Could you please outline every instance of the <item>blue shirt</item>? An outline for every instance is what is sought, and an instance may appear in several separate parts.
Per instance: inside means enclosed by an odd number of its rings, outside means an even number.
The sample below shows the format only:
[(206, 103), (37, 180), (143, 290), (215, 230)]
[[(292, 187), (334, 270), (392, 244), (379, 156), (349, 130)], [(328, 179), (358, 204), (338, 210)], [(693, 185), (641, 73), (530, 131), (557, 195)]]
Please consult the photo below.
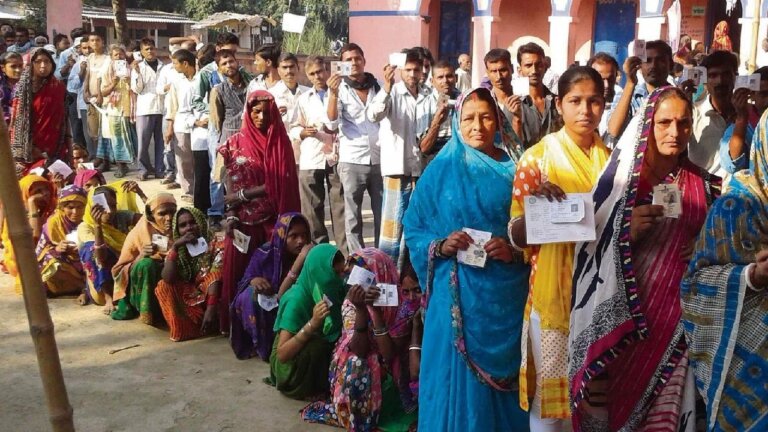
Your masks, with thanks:
[(64, 65), (66, 64), (70, 57), (75, 51), (75, 47), (73, 46), (68, 48), (60, 53), (56, 62), (56, 69), (54, 75), (57, 79), (62, 80), (65, 78), (61, 75), (61, 71)]
[(749, 155), (754, 137), (755, 127), (748, 121), (745, 136), (745, 143), (741, 153), (737, 158), (733, 159), (730, 154), (729, 146), (729, 142), (733, 134), (736, 125), (732, 123), (728, 125), (720, 141), (720, 160), (721, 166), (728, 174), (732, 175), (739, 171), (749, 168)]

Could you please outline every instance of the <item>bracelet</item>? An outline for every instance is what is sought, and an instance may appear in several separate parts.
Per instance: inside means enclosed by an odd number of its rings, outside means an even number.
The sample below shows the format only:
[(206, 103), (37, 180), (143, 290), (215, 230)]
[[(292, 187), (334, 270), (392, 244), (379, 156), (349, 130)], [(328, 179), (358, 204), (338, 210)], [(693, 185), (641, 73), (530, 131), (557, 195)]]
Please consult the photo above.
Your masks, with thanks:
[(237, 194), (239, 199), (244, 202), (249, 202), (250, 200), (246, 197), (245, 192), (245, 190), (241, 189)]
[(374, 336), (383, 336), (388, 335), (388, 329), (385, 327), (380, 329), (375, 329), (373, 330)]
[(520, 218), (518, 217), (519, 218), (512, 219), (508, 224), (508, 237), (512, 248), (519, 252), (524, 252), (524, 249), (518, 246), (514, 241), (512, 233), (512, 228), (513, 224), (517, 222)]
[(422, 350), (421, 346), (416, 345), (412, 345), (409, 347), (409, 351), (420, 351)]
[(447, 238), (439, 241), (437, 244), (435, 252), (436, 257), (441, 258), (448, 258), (441, 251), (443, 245), (447, 240)]
[(752, 269), (752, 268), (756, 267), (754, 263), (750, 263), (745, 269), (745, 280), (747, 287), (754, 291), (758, 292), (763, 290), (765, 288), (763, 287), (758, 287), (753, 284), (750, 273)]
[(240, 222), (239, 221), (241, 220), (236, 216), (227, 216), (226, 221), (227, 222), (234, 221), (232, 220)]
[(178, 252), (173, 248), (171, 248), (169, 252), (168, 252), (166, 256), (166, 260), (170, 260), (175, 261), (178, 257)]
[(94, 241), (93, 249), (97, 249), (96, 250), (104, 248), (107, 246), (106, 243), (104, 243), (100, 245), (96, 245)]

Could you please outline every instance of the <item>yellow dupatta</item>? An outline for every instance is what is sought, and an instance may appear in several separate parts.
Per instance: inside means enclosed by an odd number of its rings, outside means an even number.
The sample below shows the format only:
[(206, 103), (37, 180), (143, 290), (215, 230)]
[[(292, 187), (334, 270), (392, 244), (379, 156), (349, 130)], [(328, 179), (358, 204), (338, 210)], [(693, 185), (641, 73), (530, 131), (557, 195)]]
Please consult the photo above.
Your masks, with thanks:
[[(133, 213), (141, 213), (140, 209), (137, 203), (137, 195), (133, 192), (124, 192), (122, 186), (125, 181), (121, 180), (105, 185), (116, 193), (117, 211), (129, 211)], [(109, 224), (102, 224), (102, 231), (103, 239), (109, 248), (119, 254), (126, 239), (127, 235), (115, 227)], [(87, 202), (85, 209), (84, 223), (92, 227), (96, 227), (96, 223), (91, 214), (94, 194), (97, 188), (93, 188), (89, 191)]]
[[(535, 277), (531, 288), (533, 306), (541, 318), (541, 329), (555, 329), (568, 332), (570, 321), (570, 306), (571, 302), (574, 250), (574, 243), (556, 243), (541, 245), (538, 250)], [(540, 167), (543, 179), (557, 185), (566, 193), (589, 193), (598, 179), (599, 175), (609, 159), (610, 151), (596, 133), (594, 143), (587, 155), (571, 138), (563, 128), (558, 132), (547, 135), (542, 141), (544, 148)]]
[[(19, 180), (19, 189), (20, 187), (25, 213), (26, 211), (27, 202), (31, 196), (32, 187), (37, 183), (45, 183), (49, 188), (51, 197), (48, 208), (44, 209), (40, 209), (40, 218), (47, 219), (53, 213), (57, 206), (56, 192), (53, 183), (43, 177), (33, 174), (29, 174)], [(4, 261), (10, 275), (15, 277), (15, 286), (17, 293), (21, 294), (21, 287), (16, 262), (15, 253), (10, 238), (10, 234), (6, 219), (3, 223), (2, 232), (2, 240), (4, 248)], [(10, 210), (6, 207), (4, 211), (8, 212)], [(38, 239), (33, 239), (36, 245)]]

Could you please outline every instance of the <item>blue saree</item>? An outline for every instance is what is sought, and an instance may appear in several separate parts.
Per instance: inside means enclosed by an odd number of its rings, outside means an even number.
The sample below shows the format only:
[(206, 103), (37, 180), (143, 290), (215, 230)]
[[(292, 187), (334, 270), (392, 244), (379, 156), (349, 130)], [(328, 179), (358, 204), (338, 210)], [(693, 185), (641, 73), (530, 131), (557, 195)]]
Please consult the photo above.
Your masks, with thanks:
[(690, 358), (695, 369), (696, 385), (706, 404), (707, 431), (768, 431), (768, 305), (765, 288), (758, 291), (747, 286), (746, 271), (749, 264), (755, 262), (756, 255), (768, 242), (768, 112), (761, 117), (754, 137), (750, 157), (750, 169), (738, 172), (731, 181), (728, 192), (715, 202), (709, 213), (705, 226), (698, 239), (695, 252), (682, 286), (682, 299), (684, 327), (689, 345)]
[[(435, 247), (438, 241), (465, 227), (490, 232), (496, 237), (506, 237), (515, 168), (515, 161), (506, 155), (500, 162), (467, 145), (462, 138), (458, 125), (458, 114), (453, 117), (453, 134), (451, 139), (430, 164), (417, 184), (403, 221), (406, 243), (410, 250), (411, 261), (426, 292), (426, 305), (419, 389), (419, 430), (438, 431), (528, 431), (528, 415), (519, 406), (517, 385), (523, 313), (528, 291), (529, 267), (522, 264), (507, 264), (488, 258), (485, 268), (476, 268), (457, 263), (455, 258), (445, 259), (435, 256)], [(501, 134), (497, 133), (496, 145), (503, 148)], [(456, 112), (460, 113), (464, 97), (457, 102)], [(477, 89), (466, 93), (483, 92), (487, 89)]]

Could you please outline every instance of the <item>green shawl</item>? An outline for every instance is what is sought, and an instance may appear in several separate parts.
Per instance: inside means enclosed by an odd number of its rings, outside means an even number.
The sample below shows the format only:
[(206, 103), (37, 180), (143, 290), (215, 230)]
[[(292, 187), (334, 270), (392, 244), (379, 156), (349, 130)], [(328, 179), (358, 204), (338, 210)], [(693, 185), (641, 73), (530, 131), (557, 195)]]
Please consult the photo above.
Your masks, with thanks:
[[(178, 251), (177, 265), (180, 278), (187, 282), (194, 282), (198, 272), (200, 271), (201, 266), (208, 266), (212, 255), (208, 252), (193, 258), (186, 247), (181, 247)], [(208, 229), (207, 218), (201, 211), (193, 207), (184, 207), (177, 210), (173, 220), (172, 226), (174, 241), (180, 238), (178, 223), (179, 216), (186, 211), (192, 215), (198, 226), (202, 237), (204, 237), (209, 246), (213, 239), (211, 234)]]
[(330, 309), (330, 315), (325, 319), (322, 332), (323, 337), (330, 342), (334, 342), (339, 338), (342, 325), (341, 306), (345, 295), (344, 282), (336, 273), (333, 268), (333, 262), (336, 255), (339, 251), (336, 247), (329, 244), (321, 244), (316, 246), (308, 253), (302, 270), (297, 281), (285, 294), (281, 299), (274, 327), (276, 333), (283, 329), (295, 335), (311, 319), (314, 306), (323, 299), (324, 293), (333, 304)]

